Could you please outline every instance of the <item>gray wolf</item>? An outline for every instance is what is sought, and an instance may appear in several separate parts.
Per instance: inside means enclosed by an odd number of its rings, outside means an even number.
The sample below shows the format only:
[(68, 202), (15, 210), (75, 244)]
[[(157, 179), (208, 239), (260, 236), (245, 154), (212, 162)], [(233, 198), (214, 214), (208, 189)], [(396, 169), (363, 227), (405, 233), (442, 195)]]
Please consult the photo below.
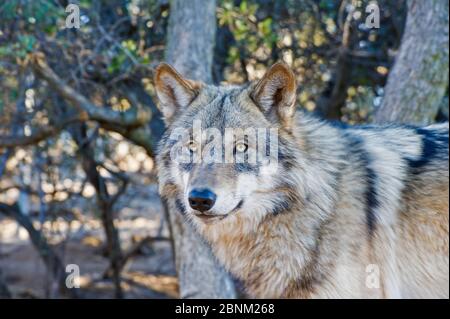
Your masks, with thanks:
[[(296, 110), (296, 85), (294, 75), (286, 65), (279, 63), (271, 67), (261, 80), (242, 86), (212, 86), (186, 79), (167, 64), (161, 64), (155, 72), (155, 86), (167, 130), (161, 142), (157, 158), (160, 193), (168, 202), (170, 208), (182, 214), (208, 242), (218, 260), (237, 278), (243, 282), (249, 296), (257, 298), (449, 298), (449, 172), (448, 123), (421, 127), (406, 125), (364, 126), (349, 126), (326, 122)], [(194, 136), (193, 121), (198, 121), (203, 129), (212, 128), (221, 133), (227, 128), (241, 128), (229, 139), (224, 139), (222, 145), (231, 149), (233, 156), (245, 154), (253, 148), (243, 130), (249, 128), (277, 128), (277, 141), (269, 140), (266, 144), (277, 143), (276, 152), (268, 156), (276, 161), (231, 162), (202, 161), (202, 156), (211, 152), (211, 148), (201, 148), (209, 142), (208, 135)], [(173, 161), (175, 144), (185, 146), (188, 161)], [(180, 127), (187, 133), (176, 141), (170, 135)], [(267, 152), (267, 148), (261, 147), (256, 152)]]

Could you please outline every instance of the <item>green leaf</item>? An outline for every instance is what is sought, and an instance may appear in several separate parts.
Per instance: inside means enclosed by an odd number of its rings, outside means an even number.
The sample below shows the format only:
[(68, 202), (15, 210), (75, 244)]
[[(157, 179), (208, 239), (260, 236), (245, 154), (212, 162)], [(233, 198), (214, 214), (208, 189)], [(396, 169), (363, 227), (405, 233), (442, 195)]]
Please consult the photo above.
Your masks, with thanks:
[(243, 0), (240, 5), (240, 9), (241, 13), (245, 14), (246, 12), (247, 14), (248, 8), (247, 1), (245, 0)]

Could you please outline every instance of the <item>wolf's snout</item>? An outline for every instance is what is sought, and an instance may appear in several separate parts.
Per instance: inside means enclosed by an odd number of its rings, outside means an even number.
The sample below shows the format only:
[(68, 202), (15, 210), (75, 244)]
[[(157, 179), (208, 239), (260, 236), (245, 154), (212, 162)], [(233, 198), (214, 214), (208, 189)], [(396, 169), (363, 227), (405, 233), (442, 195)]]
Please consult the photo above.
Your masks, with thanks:
[(212, 190), (206, 189), (193, 189), (189, 194), (189, 203), (192, 209), (202, 212), (208, 211), (209, 210), (213, 207), (216, 200), (216, 194), (211, 191)]

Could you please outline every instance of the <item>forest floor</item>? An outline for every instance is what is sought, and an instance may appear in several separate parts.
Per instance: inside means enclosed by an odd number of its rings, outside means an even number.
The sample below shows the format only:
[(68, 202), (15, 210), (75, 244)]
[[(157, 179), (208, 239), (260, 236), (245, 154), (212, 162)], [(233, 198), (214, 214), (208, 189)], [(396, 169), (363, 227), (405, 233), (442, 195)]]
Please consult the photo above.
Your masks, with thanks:
[[(133, 195), (123, 199), (118, 212), (116, 222), (119, 232), (123, 251), (126, 251), (144, 237), (163, 237), (158, 240), (150, 241), (148, 245), (142, 246), (138, 253), (129, 260), (122, 272), (122, 287), (125, 298), (177, 298), (178, 285), (175, 272), (170, 241), (160, 202), (155, 185), (138, 190), (133, 190)], [(47, 221), (43, 228), (47, 238), (62, 260), (64, 265), (75, 264), (80, 267), (80, 294), (82, 298), (114, 298), (114, 291), (112, 280), (103, 279), (103, 274), (110, 264), (104, 253), (104, 235), (101, 221), (92, 212), (82, 213), (83, 220), (64, 218), (60, 216), (52, 222)], [(0, 264), (6, 283), (14, 298), (39, 298), (58, 297), (46, 268), (28, 238), (27, 232), (14, 221), (0, 216)], [(40, 227), (36, 217), (34, 219), (36, 227)]]

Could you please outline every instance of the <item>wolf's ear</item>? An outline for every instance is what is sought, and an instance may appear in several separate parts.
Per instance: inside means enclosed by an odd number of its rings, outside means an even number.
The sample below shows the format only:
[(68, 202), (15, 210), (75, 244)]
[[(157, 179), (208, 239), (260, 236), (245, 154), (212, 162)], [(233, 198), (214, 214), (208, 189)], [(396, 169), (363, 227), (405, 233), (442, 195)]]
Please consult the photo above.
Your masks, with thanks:
[(296, 108), (296, 83), (294, 74), (287, 65), (281, 62), (278, 62), (271, 67), (253, 89), (251, 93), (251, 97), (264, 113), (269, 114), (275, 114), (282, 125), (288, 128), (291, 126), (292, 119)]
[(189, 105), (197, 95), (202, 85), (201, 83), (183, 78), (175, 69), (168, 64), (162, 62), (156, 69), (154, 78), (155, 88), (159, 101), (158, 106), (163, 115), (166, 122), (170, 123), (174, 115), (184, 107)]

